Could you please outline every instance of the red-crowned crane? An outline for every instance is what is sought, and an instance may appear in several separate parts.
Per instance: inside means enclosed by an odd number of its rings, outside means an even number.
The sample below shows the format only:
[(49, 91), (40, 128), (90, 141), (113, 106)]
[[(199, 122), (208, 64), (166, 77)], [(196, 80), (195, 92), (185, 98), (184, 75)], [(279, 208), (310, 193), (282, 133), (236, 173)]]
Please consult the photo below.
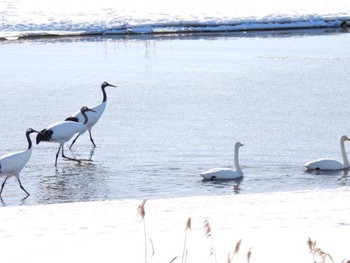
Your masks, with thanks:
[(80, 160), (74, 158), (66, 157), (64, 154), (64, 146), (65, 142), (69, 141), (74, 135), (74, 134), (78, 133), (83, 129), (85, 129), (88, 122), (88, 117), (85, 112), (95, 112), (95, 111), (85, 106), (83, 106), (80, 111), (85, 121), (82, 123), (71, 121), (64, 121), (56, 123), (43, 130), (39, 132), (36, 138), (36, 142), (38, 145), (41, 141), (54, 142), (59, 143), (59, 147), (56, 156), (55, 165), (57, 168), (57, 161), (60, 150), (62, 149), (62, 157), (73, 161), (80, 162)]
[[(106, 82), (101, 83), (101, 89), (103, 94), (103, 98), (101, 103), (93, 107), (89, 107), (96, 113), (87, 114), (88, 116), (88, 122), (86, 126), (80, 131), (76, 137), (72, 142), (69, 148), (70, 149), (76, 141), (80, 135), (84, 134), (88, 129), (89, 132), (90, 140), (95, 148), (96, 146), (92, 137), (91, 130), (92, 128), (97, 122), (101, 116), (105, 109), (107, 104), (107, 95), (105, 89), (107, 87), (117, 87), (113, 85)], [(72, 116), (66, 118), (66, 121), (83, 122), (84, 120), (83, 116), (82, 116), (81, 112), (77, 112)]]
[(39, 132), (30, 128), (26, 130), (26, 136), (28, 143), (28, 147), (26, 150), (7, 154), (0, 157), (0, 174), (5, 176), (5, 179), (1, 186), (0, 195), (1, 196), (4, 187), (6, 182), (9, 177), (14, 176), (16, 177), (19, 183), (21, 189), (29, 196), (29, 194), (24, 188), (21, 183), (19, 174), (20, 172), (29, 160), (31, 156), (33, 148), (32, 146), (32, 142), (30, 136), (30, 134), (35, 132), (37, 133)]

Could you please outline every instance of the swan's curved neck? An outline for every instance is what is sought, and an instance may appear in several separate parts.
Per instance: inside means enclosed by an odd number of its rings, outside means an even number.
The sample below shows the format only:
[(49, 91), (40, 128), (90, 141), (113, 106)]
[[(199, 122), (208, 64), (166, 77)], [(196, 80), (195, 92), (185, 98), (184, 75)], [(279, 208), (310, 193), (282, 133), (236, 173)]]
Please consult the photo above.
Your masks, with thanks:
[(105, 90), (105, 86), (102, 86), (101, 88), (103, 95), (102, 103), (103, 101), (104, 103), (107, 99), (107, 95)]
[(32, 147), (32, 142), (30, 138), (30, 132), (26, 132), (26, 136), (28, 143), (28, 149), (29, 151)]
[(349, 167), (349, 163), (347, 155), (345, 148), (345, 141), (343, 140), (341, 140), (340, 144), (341, 148), (341, 152), (343, 160), (343, 163), (344, 167)]
[(234, 158), (234, 167), (235, 171), (239, 172), (242, 171), (239, 164), (239, 147), (235, 147)]
[(88, 118), (85, 111), (81, 111), (82, 115), (83, 115), (84, 119), (83, 125), (86, 125), (88, 121)]

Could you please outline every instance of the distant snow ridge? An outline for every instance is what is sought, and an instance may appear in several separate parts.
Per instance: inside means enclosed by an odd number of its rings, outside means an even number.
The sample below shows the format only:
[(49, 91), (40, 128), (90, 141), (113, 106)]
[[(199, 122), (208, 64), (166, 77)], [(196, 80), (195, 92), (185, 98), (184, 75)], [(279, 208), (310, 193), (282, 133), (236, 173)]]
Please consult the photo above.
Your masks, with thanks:
[(339, 27), (345, 21), (350, 25), (350, 2), (341, 0), (334, 0), (331, 5), (328, 1), (320, 0), (316, 3), (312, 0), (296, 0), (291, 3), (287, 3), (275, 0), (239, 0), (235, 1), (223, 0), (210, 1), (202, 0), (185, 1), (181, 0), (176, 1), (170, 0), (152, 0), (148, 1), (136, 0), (120, 1), (114, 2), (103, 0), (96, 3), (79, 0), (73, 2), (69, 0), (53, 0), (48, 2), (39, 0), (2, 0), (0, 4), (0, 39), (14, 39), (30, 37), (51, 36), (110, 35), (183, 33), (244, 31), (265, 30), (279, 30), (325, 28)]

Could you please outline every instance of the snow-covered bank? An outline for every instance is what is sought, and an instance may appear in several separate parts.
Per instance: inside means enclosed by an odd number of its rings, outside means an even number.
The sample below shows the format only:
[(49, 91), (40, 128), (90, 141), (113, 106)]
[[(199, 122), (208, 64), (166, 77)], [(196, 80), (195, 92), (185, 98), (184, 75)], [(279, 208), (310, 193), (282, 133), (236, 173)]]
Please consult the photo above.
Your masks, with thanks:
[[(332, 255), (335, 262), (339, 262), (349, 256), (350, 204), (350, 188), (344, 187), (337, 190), (241, 195), (218, 197), (200, 197), (169, 199), (156, 199), (148, 200), (145, 207), (146, 211), (145, 222), (148, 236), (154, 244), (154, 257), (148, 262), (169, 262), (176, 256), (181, 256), (183, 247), (186, 222), (188, 218), (192, 217), (192, 229), (189, 233), (187, 242), (188, 252), (187, 262), (212, 262), (209, 256), (211, 243), (204, 235), (203, 222), (207, 217), (210, 224), (218, 262), (225, 262), (228, 253), (232, 252), (237, 241), (243, 239), (240, 253), (240, 262), (245, 262), (246, 252), (252, 247), (251, 262), (311, 262), (312, 258), (307, 249), (306, 242), (308, 236), (317, 241), (317, 245)], [(2, 262), (97, 262), (144, 262), (144, 235), (142, 222), (137, 215), (137, 208), (142, 200), (126, 200), (124, 201), (111, 201), (1, 208), (0, 226), (1, 258)]]
[(31, 37), (58, 36), (98, 35), (111, 34), (116, 35), (172, 33), (176, 34), (206, 32), (218, 32), (256, 30), (329, 28), (338, 27), (344, 21), (349, 21), (349, 3), (341, 0), (333, 0), (331, 5), (325, 0), (315, 2), (310, 0), (287, 2), (272, 0), (257, 1), (253, 0), (245, 0), (229, 1), (225, 0), (211, 1), (194, 0), (190, 1), (155, 0), (149, 1), (132, 0), (124, 1), (111, 1), (107, 0), (96, 2), (77, 1), (57, 0), (46, 1), (38, 0), (25, 0), (11, 1), (0, 1), (0, 39), (12, 39)]

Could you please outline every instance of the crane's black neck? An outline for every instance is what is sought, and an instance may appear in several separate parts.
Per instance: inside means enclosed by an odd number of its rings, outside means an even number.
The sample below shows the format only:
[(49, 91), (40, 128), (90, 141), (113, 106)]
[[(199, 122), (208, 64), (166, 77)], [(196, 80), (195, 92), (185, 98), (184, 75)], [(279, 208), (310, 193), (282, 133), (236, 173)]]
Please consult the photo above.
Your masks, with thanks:
[(82, 115), (83, 115), (84, 119), (83, 125), (86, 125), (88, 121), (88, 118), (86, 114), (86, 111), (81, 111)]
[(26, 133), (26, 137), (28, 142), (28, 150), (32, 148), (32, 142), (30, 138), (30, 134), (33, 133), (31, 131), (27, 131)]
[(105, 89), (106, 87), (105, 86), (101, 86), (102, 94), (103, 92), (103, 97), (102, 102), (105, 102), (107, 99), (107, 95)]

